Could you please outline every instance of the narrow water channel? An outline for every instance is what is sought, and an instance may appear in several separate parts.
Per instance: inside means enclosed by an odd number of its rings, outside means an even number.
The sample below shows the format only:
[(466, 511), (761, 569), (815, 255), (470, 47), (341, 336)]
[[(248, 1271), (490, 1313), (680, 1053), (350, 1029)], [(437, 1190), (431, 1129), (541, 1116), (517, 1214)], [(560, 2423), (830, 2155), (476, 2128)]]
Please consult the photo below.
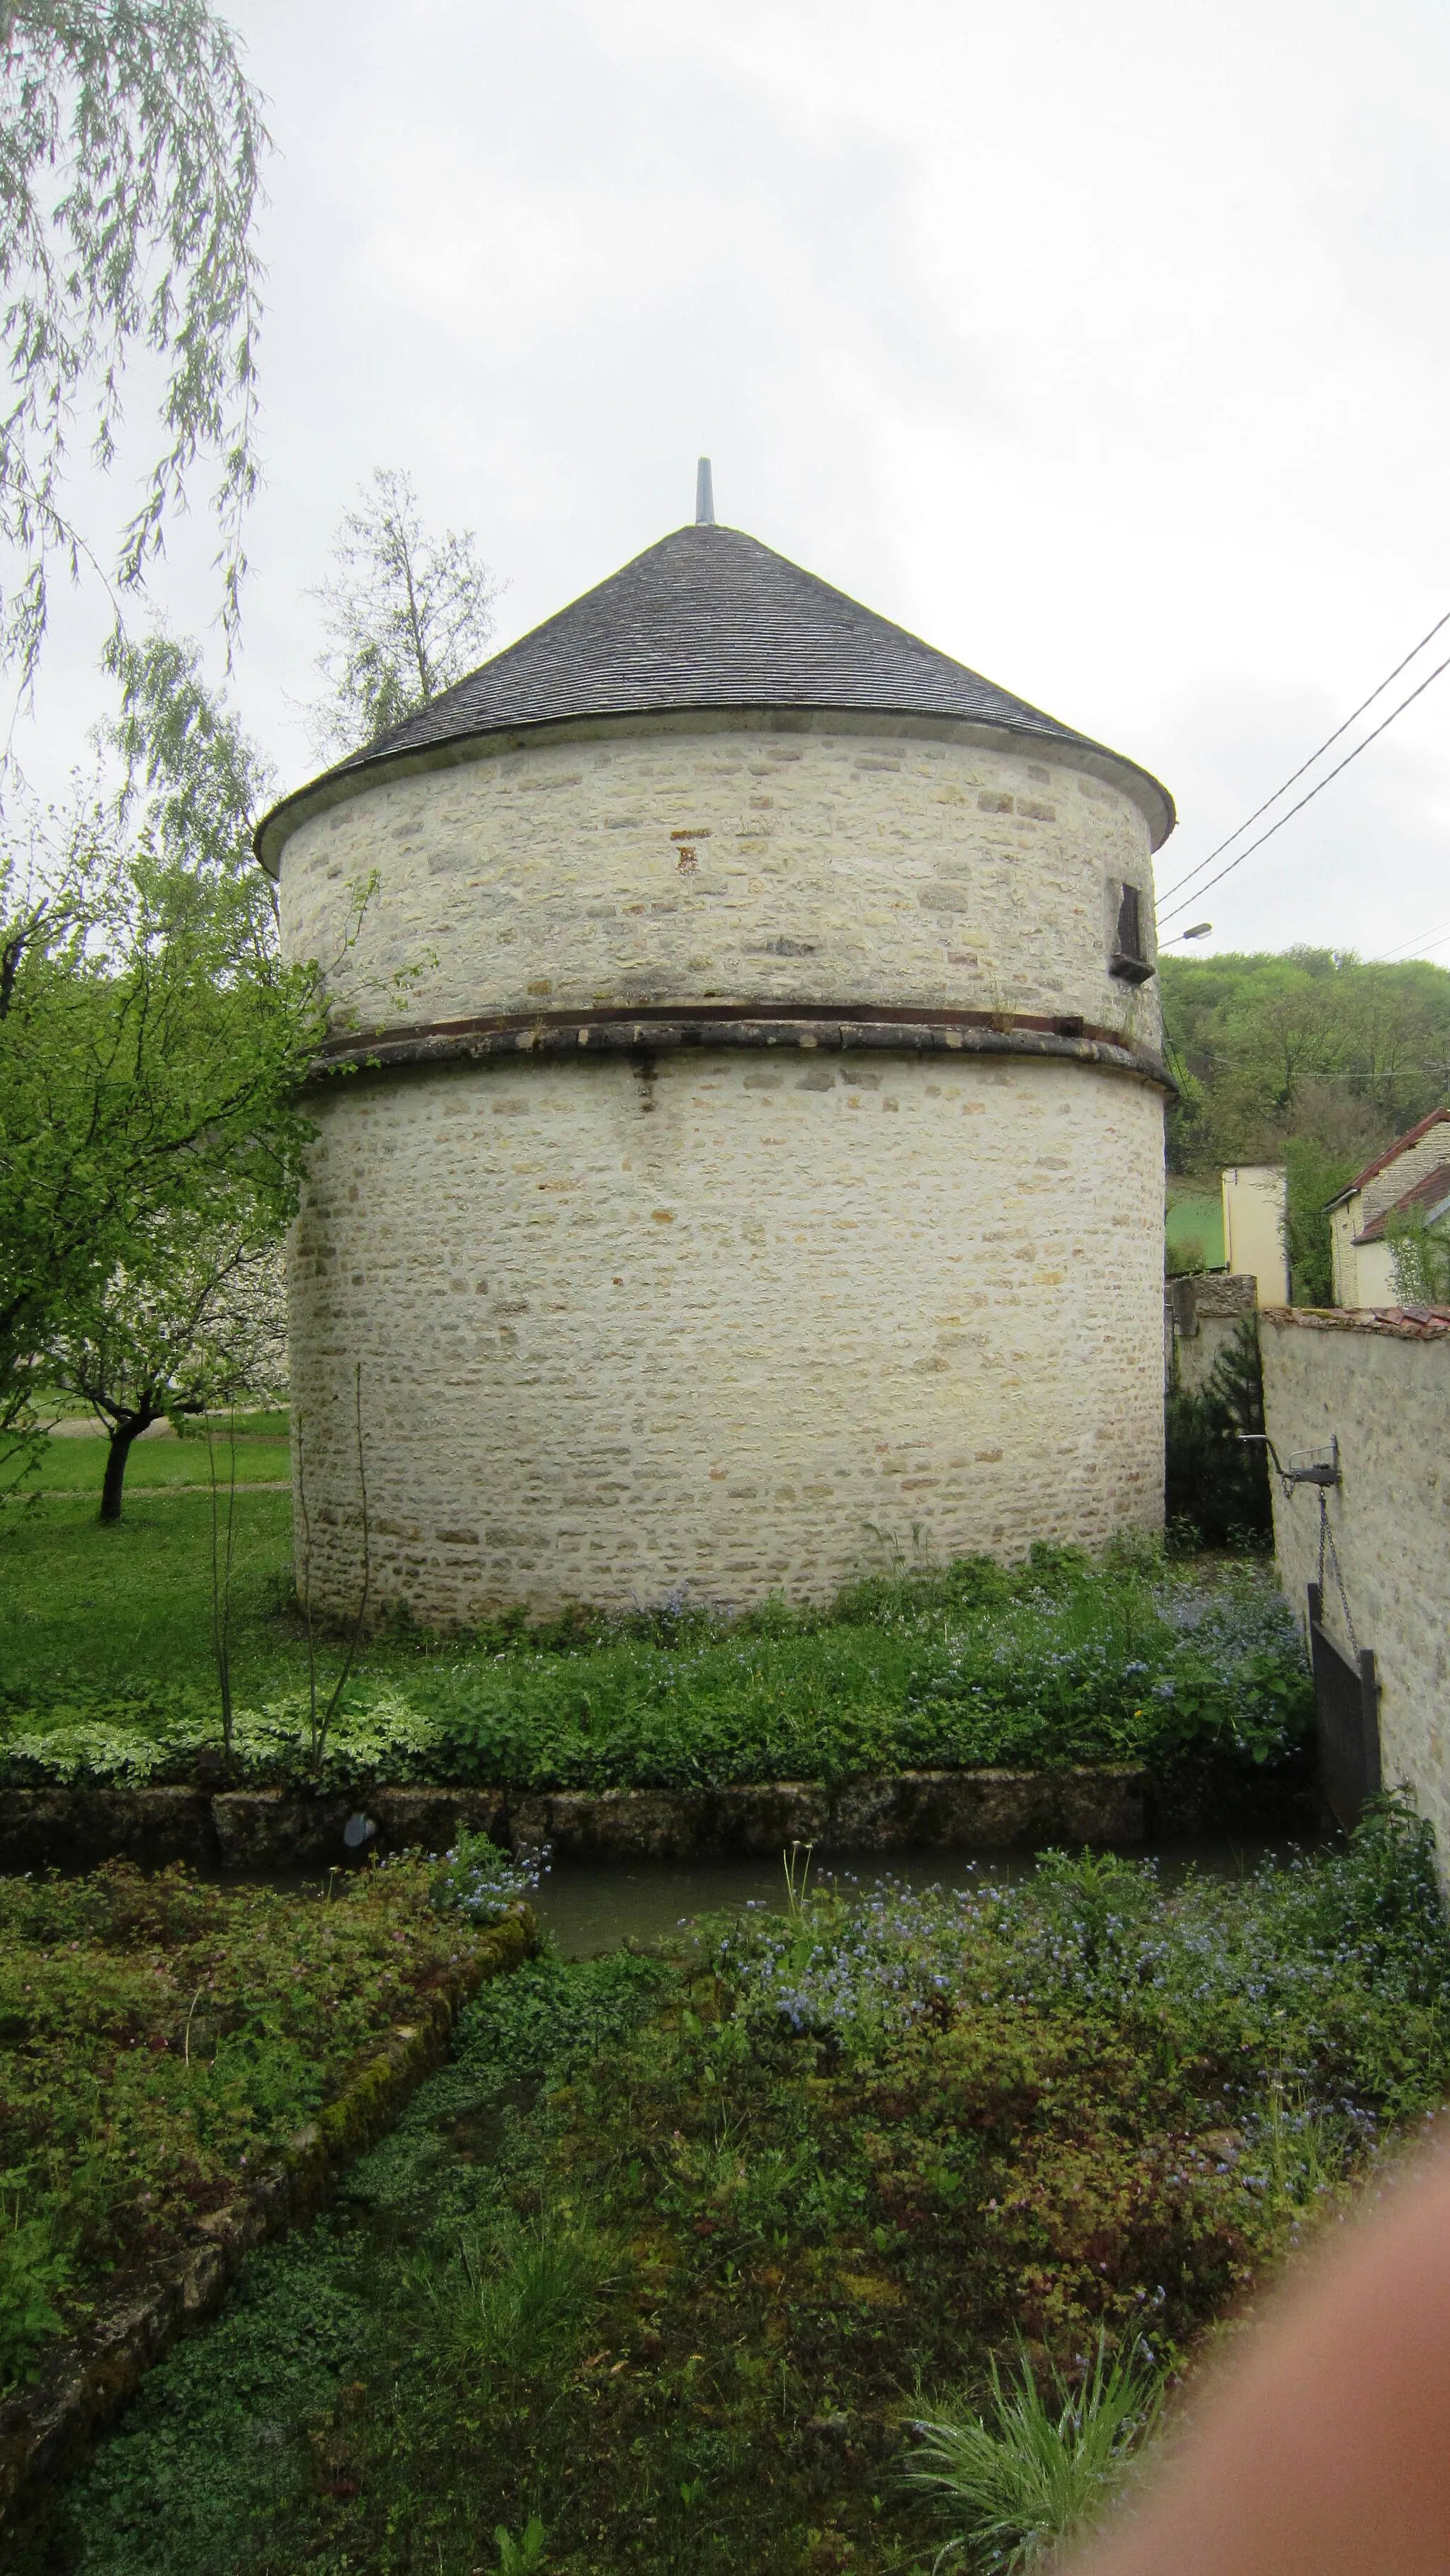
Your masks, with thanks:
[[(559, 1862), (547, 1868), (531, 1901), (535, 1914), (566, 1960), (597, 1958), (628, 1944), (646, 1946), (711, 1912), (754, 1905), (784, 1912), (789, 1898), (784, 1859), (741, 1858), (691, 1861)], [(833, 1886), (848, 1894), (865, 1892), (886, 1881), (915, 1890), (940, 1886), (954, 1891), (993, 1882), (1020, 1882), (1036, 1870), (1038, 1855), (1028, 1849), (952, 1853), (922, 1849), (894, 1854), (836, 1854), (811, 1868), (811, 1886)], [(1248, 1874), (1267, 1861), (1280, 1865), (1313, 1846), (1309, 1839), (1219, 1836), (1124, 1851), (1124, 1858), (1153, 1861), (1166, 1887), (1193, 1870), (1227, 1878)]]

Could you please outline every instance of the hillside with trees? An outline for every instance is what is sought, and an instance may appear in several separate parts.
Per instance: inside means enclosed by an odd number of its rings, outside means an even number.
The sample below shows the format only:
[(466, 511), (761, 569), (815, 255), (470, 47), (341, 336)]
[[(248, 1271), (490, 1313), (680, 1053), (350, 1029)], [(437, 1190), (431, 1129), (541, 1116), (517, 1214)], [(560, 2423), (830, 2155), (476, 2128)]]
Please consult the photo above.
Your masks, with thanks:
[(1329, 1231), (1323, 1204), (1388, 1142), (1450, 1096), (1450, 971), (1423, 960), (1369, 965), (1348, 954), (1304, 947), (1281, 953), (1231, 953), (1203, 960), (1166, 955), (1160, 963), (1168, 1060), (1182, 1091), (1168, 1118), (1169, 1173), (1206, 1175), (1235, 1162), (1283, 1162), (1288, 1170), (1290, 1265), (1294, 1302), (1319, 1306), (1331, 1302)]

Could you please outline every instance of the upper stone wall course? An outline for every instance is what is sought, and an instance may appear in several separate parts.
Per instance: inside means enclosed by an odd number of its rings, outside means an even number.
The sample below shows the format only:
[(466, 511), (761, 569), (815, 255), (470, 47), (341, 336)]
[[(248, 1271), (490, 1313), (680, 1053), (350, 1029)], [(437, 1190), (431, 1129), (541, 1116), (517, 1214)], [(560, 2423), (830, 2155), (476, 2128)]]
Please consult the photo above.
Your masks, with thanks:
[(302, 823), (286, 844), (281, 890), (285, 951), (322, 963), (339, 1019), (390, 1029), (502, 1013), (724, 999), (1074, 1013), (1156, 1050), (1161, 1032), (1155, 982), (1131, 988), (1107, 973), (1119, 884), (1137, 883), (1151, 921), (1151, 867), (1144, 816), (1124, 792), (1059, 760), (930, 736), (914, 719), (728, 717), (625, 723), (376, 782)]

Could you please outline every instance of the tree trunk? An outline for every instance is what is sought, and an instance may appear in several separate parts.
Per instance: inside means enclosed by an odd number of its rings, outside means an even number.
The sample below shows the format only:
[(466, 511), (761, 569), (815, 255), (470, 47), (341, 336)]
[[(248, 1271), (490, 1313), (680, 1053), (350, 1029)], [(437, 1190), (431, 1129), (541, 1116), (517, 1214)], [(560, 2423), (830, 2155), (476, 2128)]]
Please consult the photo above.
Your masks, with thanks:
[(154, 1417), (138, 1415), (126, 1417), (111, 1431), (98, 1519), (103, 1523), (116, 1522), (121, 1518), (123, 1486), (130, 1449), (133, 1441)]

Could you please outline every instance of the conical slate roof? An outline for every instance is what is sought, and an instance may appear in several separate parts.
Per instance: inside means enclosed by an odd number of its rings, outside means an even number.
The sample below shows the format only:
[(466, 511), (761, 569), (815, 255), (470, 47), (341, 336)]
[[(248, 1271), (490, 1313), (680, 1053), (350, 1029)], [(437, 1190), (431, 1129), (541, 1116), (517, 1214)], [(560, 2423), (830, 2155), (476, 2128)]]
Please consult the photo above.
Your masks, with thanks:
[[(1173, 801), (1150, 774), (953, 660), (742, 532), (712, 523), (677, 529), (328, 775), (332, 777), (450, 742), (574, 718), (683, 710), (801, 708), (947, 717), (1098, 753), (1135, 782), (1157, 846), (1173, 825)], [(308, 789), (266, 818), (257, 835), (259, 854), (272, 865)]]

